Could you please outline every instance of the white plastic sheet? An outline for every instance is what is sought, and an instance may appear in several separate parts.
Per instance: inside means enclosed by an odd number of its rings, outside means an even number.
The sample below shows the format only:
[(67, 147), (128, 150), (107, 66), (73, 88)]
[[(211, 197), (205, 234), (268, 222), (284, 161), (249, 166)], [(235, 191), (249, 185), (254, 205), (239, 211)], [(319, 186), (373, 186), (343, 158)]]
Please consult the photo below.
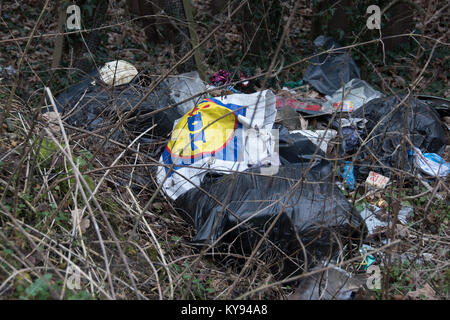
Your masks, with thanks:
[(415, 164), (419, 167), (421, 171), (431, 176), (447, 176), (450, 172), (450, 163), (445, 162), (444, 159), (437, 154), (433, 153), (423, 153), (417, 148), (415, 148), (414, 158)]
[(383, 97), (383, 94), (376, 90), (371, 87), (366, 81), (359, 79), (353, 79), (345, 84), (343, 88), (338, 89), (331, 97), (327, 96), (328, 101), (323, 105), (323, 109), (330, 112), (333, 112), (337, 110), (345, 112), (352, 112), (371, 100), (377, 98)]

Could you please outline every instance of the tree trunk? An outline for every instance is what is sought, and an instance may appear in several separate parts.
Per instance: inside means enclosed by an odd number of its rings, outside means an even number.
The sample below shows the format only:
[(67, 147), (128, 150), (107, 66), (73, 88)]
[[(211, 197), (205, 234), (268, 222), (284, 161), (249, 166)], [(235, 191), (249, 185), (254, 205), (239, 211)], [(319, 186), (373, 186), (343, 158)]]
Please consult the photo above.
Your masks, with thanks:
[[(90, 32), (85, 44), (83, 44), (81, 51), (78, 55), (78, 59), (75, 64), (75, 68), (87, 73), (92, 69), (92, 64), (93, 62), (90, 53), (92, 53), (92, 56), (99, 46), (101, 41), (101, 36), (102, 30), (96, 30)], [(105, 19), (107, 13), (108, 5), (108, 0), (98, 0), (93, 19), (93, 21), (89, 28), (97, 28), (101, 26)]]
[[(151, 1), (145, 0), (127, 0), (130, 12), (139, 16), (154, 15), (165, 15), (168, 17), (150, 17), (142, 19), (143, 26), (145, 29), (147, 40), (158, 43), (165, 40), (175, 45), (175, 50), (178, 60), (192, 49), (190, 34), (186, 18), (182, 0), (155, 0)], [(195, 65), (194, 58), (192, 57), (177, 69), (179, 73), (195, 70)]]

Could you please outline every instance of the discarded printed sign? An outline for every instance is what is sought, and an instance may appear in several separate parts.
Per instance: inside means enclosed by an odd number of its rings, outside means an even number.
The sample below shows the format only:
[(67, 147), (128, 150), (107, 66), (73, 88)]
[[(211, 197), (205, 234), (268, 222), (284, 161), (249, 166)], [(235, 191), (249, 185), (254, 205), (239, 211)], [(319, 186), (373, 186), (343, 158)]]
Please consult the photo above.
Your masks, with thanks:
[[(179, 119), (175, 121), (171, 137), (159, 161), (167, 166), (161, 166), (158, 170), (158, 182), (163, 183), (163, 189), (170, 198), (175, 199), (183, 193), (199, 185), (208, 171), (216, 169), (222, 170), (243, 171), (250, 167), (258, 167), (270, 162), (270, 166), (278, 162), (275, 147), (276, 138), (271, 130), (276, 116), (275, 103), (275, 95), (269, 90), (252, 94), (235, 94), (220, 98), (211, 98), (200, 101), (197, 105)], [(173, 164), (173, 170), (169, 170), (169, 166)]]
[(384, 189), (389, 181), (390, 179), (373, 171), (371, 171), (370, 170), (369, 175), (366, 180), (366, 185), (374, 187), (380, 189)]

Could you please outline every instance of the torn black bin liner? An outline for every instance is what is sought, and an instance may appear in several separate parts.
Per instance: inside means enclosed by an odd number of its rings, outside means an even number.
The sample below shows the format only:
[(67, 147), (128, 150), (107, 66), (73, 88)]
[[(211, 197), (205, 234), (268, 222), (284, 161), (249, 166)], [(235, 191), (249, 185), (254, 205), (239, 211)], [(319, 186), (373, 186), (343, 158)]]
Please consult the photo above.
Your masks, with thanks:
[(441, 117), (450, 116), (450, 100), (445, 98), (426, 95), (418, 95), (417, 98), (422, 101), (433, 107), (439, 114)]
[[(313, 168), (305, 175), (305, 179), (296, 190), (291, 189), (305, 172), (305, 167), (300, 165), (288, 165), (279, 167), (279, 172), (273, 176), (254, 175), (260, 172), (254, 169), (241, 173), (206, 179), (201, 186), (212, 198), (198, 189), (190, 190), (176, 199), (176, 206), (184, 218), (196, 227), (197, 233), (192, 242), (199, 244), (210, 244), (223, 235), (225, 235), (218, 244), (232, 244), (234, 248), (244, 254), (250, 254), (264, 233), (281, 211), (281, 215), (261, 248), (261, 252), (272, 251), (275, 245), (288, 256), (297, 261), (304, 261), (302, 247), (297, 237), (302, 241), (308, 255), (308, 262), (312, 262), (311, 256), (317, 259), (335, 254), (338, 247), (337, 239), (347, 244), (350, 238), (354, 240), (360, 239), (364, 224), (359, 214), (355, 211), (337, 186), (327, 178), (323, 178), (320, 170)], [(246, 219), (250, 219), (239, 226), (237, 225)], [(225, 204), (225, 208), (220, 204)]]
[(273, 128), (278, 129), (279, 137), (278, 135), (280, 163), (283, 165), (294, 164), (292, 163), (301, 164), (307, 167), (312, 163), (312, 167), (321, 172), (322, 176), (325, 177), (332, 173), (331, 168), (328, 164), (325, 153), (307, 137), (299, 133), (290, 133), (283, 125), (275, 124)]
[[(368, 142), (363, 148), (362, 152), (357, 158), (357, 163), (355, 172), (357, 181), (365, 179), (370, 171), (376, 171), (386, 176), (390, 176), (390, 172), (389, 167), (400, 169), (407, 171), (412, 170), (407, 157), (402, 168), (402, 153), (405, 148), (401, 147), (403, 142), (402, 137), (404, 131), (405, 117), (408, 109), (406, 125), (406, 132), (410, 141), (423, 152), (443, 154), (446, 144), (446, 135), (438, 114), (434, 108), (415, 98), (409, 97), (403, 104), (396, 108), (400, 101), (404, 100), (405, 94), (398, 97), (378, 98), (370, 101), (353, 112), (352, 116), (356, 118), (364, 118), (368, 120), (365, 125), (363, 139), (375, 128), (375, 130)], [(411, 145), (406, 142), (406, 151), (412, 149)], [(380, 161), (379, 163), (373, 156), (376, 156)], [(386, 168), (380, 167), (382, 163)]]
[[(318, 92), (331, 96), (334, 92), (342, 87), (346, 83), (355, 78), (360, 79), (360, 73), (359, 69), (349, 53), (344, 50), (339, 50), (331, 53), (321, 55), (314, 57), (310, 60), (310, 64), (305, 73), (303, 79), (315, 88)], [(330, 37), (325, 37), (322, 35), (313, 40), (315, 45), (325, 51), (333, 48), (341, 48), (341, 46)]]
[[(113, 87), (105, 84), (99, 80), (98, 73), (94, 71), (89, 74), (78, 84), (71, 87), (57, 97), (56, 102), (58, 109), (64, 116), (68, 116), (65, 121), (71, 125), (92, 131), (115, 123), (120, 119), (124, 117), (124, 113), (130, 111), (145, 95), (149, 89), (132, 83)], [(151, 133), (157, 136), (165, 136), (170, 133), (173, 127), (173, 122), (180, 117), (176, 109), (174, 108), (158, 112), (150, 116), (145, 114), (170, 105), (175, 103), (170, 97), (169, 89), (165, 84), (161, 84), (158, 88), (151, 93), (144, 101), (128, 118), (137, 116), (137, 118), (124, 124), (126, 130), (135, 134), (140, 134), (146, 130), (154, 124), (158, 124)], [(121, 135), (120, 127), (112, 136), (112, 139), (119, 140)]]
[[(344, 242), (351, 238), (359, 240), (364, 229), (364, 223), (358, 213), (354, 211), (342, 192), (332, 180), (330, 163), (322, 158), (310, 165), (308, 161), (282, 165), (274, 176), (261, 175), (257, 167), (243, 172), (220, 176), (207, 176), (200, 187), (209, 194), (199, 189), (193, 189), (183, 194), (177, 199), (175, 204), (184, 219), (195, 227), (197, 233), (192, 242), (198, 244), (210, 244), (223, 236), (218, 244), (229, 244), (240, 253), (249, 254), (255, 247), (261, 237), (280, 213), (281, 215), (265, 241), (261, 251), (272, 250), (276, 246), (296, 261), (304, 261), (302, 246), (297, 238), (301, 239), (311, 262), (311, 257), (319, 258), (335, 254), (338, 247), (336, 238)], [(303, 144), (313, 155), (316, 146), (305, 139)], [(290, 157), (280, 146), (280, 156), (283, 162)], [(301, 179), (303, 179), (297, 189), (292, 187)], [(249, 220), (240, 225), (245, 219)]]

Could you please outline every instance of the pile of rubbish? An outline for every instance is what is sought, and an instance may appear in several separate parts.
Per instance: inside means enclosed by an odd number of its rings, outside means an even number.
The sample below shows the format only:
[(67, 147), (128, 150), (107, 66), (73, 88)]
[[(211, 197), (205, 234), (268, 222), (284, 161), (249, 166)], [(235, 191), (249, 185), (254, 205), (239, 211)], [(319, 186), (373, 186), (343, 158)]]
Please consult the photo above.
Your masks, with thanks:
[[(357, 211), (354, 201), (347, 198), (348, 192), (361, 188), (375, 193), (386, 188), (400, 170), (414, 177), (418, 172), (424, 180), (448, 176), (450, 165), (442, 159), (446, 146), (446, 130), (431, 99), (409, 95), (385, 96), (360, 78), (360, 71), (351, 56), (332, 39), (321, 36), (313, 43), (325, 53), (314, 57), (302, 80), (288, 84), (278, 93), (270, 90), (242, 93), (250, 86), (241, 72), (241, 86), (232, 86), (231, 73), (221, 69), (210, 78), (210, 84), (205, 84), (195, 72), (169, 77), (151, 92), (135, 80), (140, 76), (136, 69), (125, 61), (112, 61), (99, 70), (87, 75), (84, 81), (56, 97), (58, 109), (68, 124), (92, 131), (108, 128), (121, 121), (120, 126), (107, 134), (119, 141), (128, 133), (140, 134), (154, 127), (141, 138), (149, 140), (164, 138), (168, 141), (161, 153), (156, 179), (166, 197), (173, 202), (180, 215), (195, 228), (196, 234), (192, 241), (194, 245), (219, 247), (223, 244), (249, 256), (255, 248), (262, 252), (278, 251), (286, 260), (294, 261), (299, 273), (301, 263), (312, 264), (325, 258), (337, 258), (344, 244), (365, 250), (363, 244), (367, 236), (388, 223), (375, 217), (386, 204), (375, 202), (372, 207)], [(406, 224), (412, 209), (402, 208), (399, 221)], [(334, 164), (328, 159), (338, 158), (338, 173)]]
[[(165, 137), (171, 132), (174, 121), (181, 116), (176, 109), (169, 109), (162, 112), (154, 112), (157, 110), (175, 103), (169, 93), (169, 87), (164, 83), (156, 90), (151, 92), (146, 88), (132, 81), (138, 74), (134, 66), (122, 60), (108, 62), (98, 71), (93, 71), (84, 77), (82, 81), (59, 95), (56, 100), (58, 111), (63, 115), (66, 122), (73, 126), (102, 134), (109, 133), (112, 140), (120, 140), (128, 132), (140, 134), (156, 124), (153, 131), (145, 137), (157, 137)], [(104, 130), (126, 117), (130, 120), (123, 124), (127, 132), (124, 132), (122, 125), (111, 132)]]

